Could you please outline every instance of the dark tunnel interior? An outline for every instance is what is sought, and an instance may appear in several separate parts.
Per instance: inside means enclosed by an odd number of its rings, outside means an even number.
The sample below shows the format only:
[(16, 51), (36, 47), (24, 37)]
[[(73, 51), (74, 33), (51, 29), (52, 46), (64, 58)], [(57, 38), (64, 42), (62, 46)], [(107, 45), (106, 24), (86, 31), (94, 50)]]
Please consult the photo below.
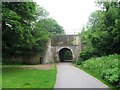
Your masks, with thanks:
[(73, 60), (73, 56), (71, 50), (67, 48), (64, 48), (60, 50), (59, 53), (59, 58), (60, 62), (71, 62)]

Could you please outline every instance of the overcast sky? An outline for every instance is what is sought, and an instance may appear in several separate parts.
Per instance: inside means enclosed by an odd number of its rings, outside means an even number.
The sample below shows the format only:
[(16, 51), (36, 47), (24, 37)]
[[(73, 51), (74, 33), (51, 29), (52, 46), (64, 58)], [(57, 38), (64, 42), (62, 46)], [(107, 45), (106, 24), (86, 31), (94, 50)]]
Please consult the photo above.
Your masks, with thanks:
[(96, 0), (32, 0), (38, 3), (36, 4), (38, 4), (43, 7), (50, 13), (50, 17), (51, 17), (57, 21), (64, 29), (67, 34), (72, 34), (80, 32), (82, 27), (85, 25), (86, 25), (86, 24), (88, 20), (89, 15), (90, 17), (90, 13), (98, 9), (99, 8), (95, 5), (94, 1)]

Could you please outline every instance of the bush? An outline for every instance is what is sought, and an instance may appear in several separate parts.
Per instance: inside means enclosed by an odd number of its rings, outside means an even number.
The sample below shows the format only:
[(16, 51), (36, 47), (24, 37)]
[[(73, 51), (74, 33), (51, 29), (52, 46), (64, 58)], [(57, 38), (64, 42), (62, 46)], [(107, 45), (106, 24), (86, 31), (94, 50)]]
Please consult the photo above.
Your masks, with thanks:
[(86, 60), (92, 57), (92, 56), (91, 52), (86, 51), (82, 51), (80, 54), (81, 59)]
[(118, 70), (119, 66), (118, 63), (120, 63), (120, 55), (111, 55), (107, 56), (95, 58), (92, 58), (88, 60), (86, 60), (86, 61), (82, 63), (81, 68), (82, 68), (87, 71), (91, 73), (94, 73), (97, 77), (101, 77), (100, 78), (105, 80), (106, 81), (107, 81), (112, 85), (116, 87), (119, 87), (120, 89), (120, 81), (119, 83), (120, 78), (120, 74)]
[[(8, 58), (3, 57), (2, 60), (2, 65), (15, 65), (24, 64), (18, 60), (16, 62), (11, 59), (13, 58), (10, 58), (6, 57)], [(19, 61), (19, 62), (18, 63), (18, 61)]]
[(83, 61), (84, 60), (77, 60), (76, 63), (77, 65), (81, 65)]
[(80, 53), (80, 58), (84, 61), (89, 59), (93, 57), (97, 57), (102, 55), (98, 54), (96, 50), (85, 50)]
[(77, 65), (81, 65), (83, 61), (84, 63), (85, 59), (84, 59), (79, 56), (77, 61), (75, 62)]
[(103, 76), (101, 77), (114, 85), (116, 85), (118, 88), (120, 84), (119, 80), (120, 78), (120, 76), (118, 72), (118, 67), (116, 67), (114, 68), (108, 69), (103, 71), (101, 75)]

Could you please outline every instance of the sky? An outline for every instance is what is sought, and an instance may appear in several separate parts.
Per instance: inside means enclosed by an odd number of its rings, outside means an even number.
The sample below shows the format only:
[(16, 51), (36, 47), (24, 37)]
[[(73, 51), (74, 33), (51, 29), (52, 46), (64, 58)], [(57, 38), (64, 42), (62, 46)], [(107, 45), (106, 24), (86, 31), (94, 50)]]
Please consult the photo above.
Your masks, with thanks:
[(80, 32), (81, 32), (82, 27), (86, 25), (89, 17), (91, 13), (98, 9), (99, 8), (95, 5), (94, 1), (96, 0), (32, 0), (34, 1), (39, 5), (46, 9), (49, 13), (50, 14), (49, 16), (56, 20), (58, 23), (58, 24), (62, 26), (66, 33), (67, 34), (76, 34)]

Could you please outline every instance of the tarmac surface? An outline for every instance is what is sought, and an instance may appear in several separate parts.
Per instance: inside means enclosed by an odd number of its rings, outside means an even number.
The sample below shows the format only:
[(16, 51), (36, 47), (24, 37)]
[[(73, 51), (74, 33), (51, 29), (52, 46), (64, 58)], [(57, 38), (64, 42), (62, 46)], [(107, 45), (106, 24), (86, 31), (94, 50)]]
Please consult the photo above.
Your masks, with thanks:
[(97, 79), (93, 77), (85, 72), (74, 66), (70, 63), (60, 63), (58, 64), (57, 65), (57, 74), (56, 83), (54, 88), (108, 88), (108, 86), (107, 86)]

